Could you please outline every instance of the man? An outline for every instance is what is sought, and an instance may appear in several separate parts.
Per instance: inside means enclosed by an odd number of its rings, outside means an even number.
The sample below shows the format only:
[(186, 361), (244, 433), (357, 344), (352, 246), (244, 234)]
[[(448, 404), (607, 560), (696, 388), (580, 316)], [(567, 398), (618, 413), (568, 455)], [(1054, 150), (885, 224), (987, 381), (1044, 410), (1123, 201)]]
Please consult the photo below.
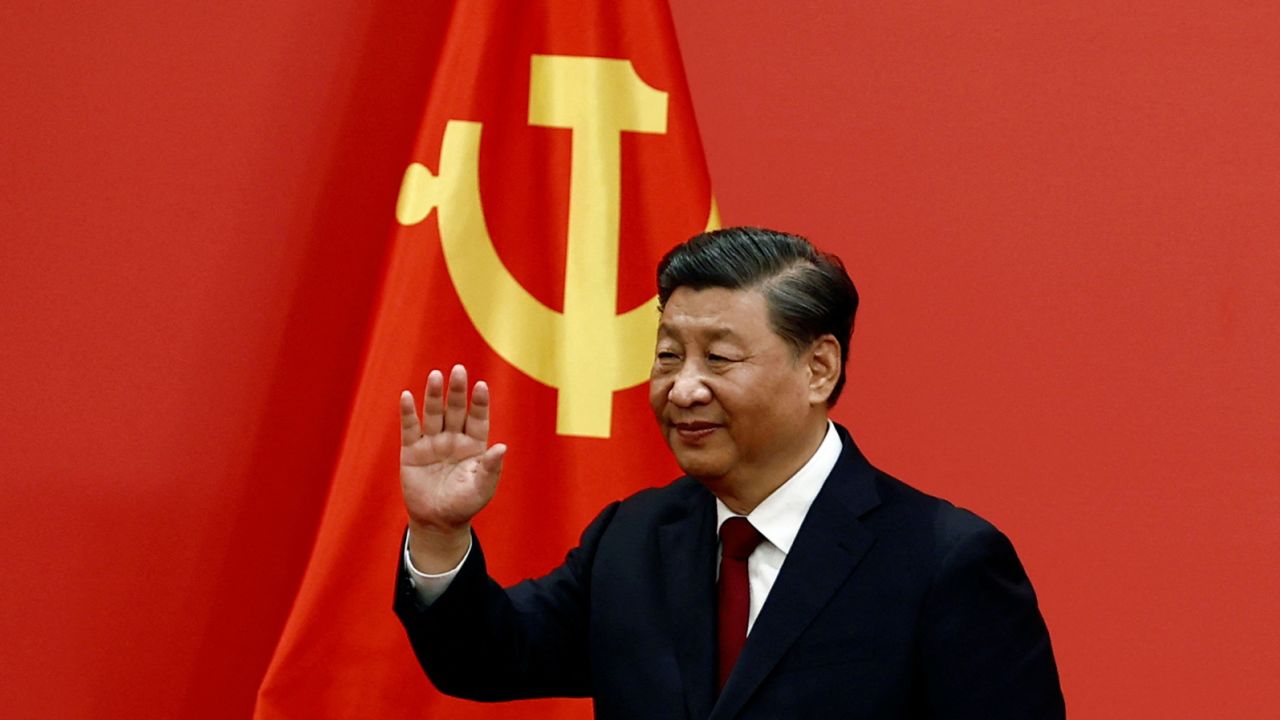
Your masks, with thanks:
[(468, 409), (466, 370), (429, 374), (420, 424), (411, 393), (402, 395), (401, 479), (410, 524), (394, 604), (423, 668), (441, 691), (484, 701), (568, 694), (593, 697), (597, 718), (1061, 718), (1065, 714), (1050, 642), (1031, 587), (1008, 540), (982, 518), (913, 489), (869, 465), (846, 432), (826, 417), (842, 388), (858, 294), (839, 260), (795, 236), (752, 228), (733, 228), (697, 236), (669, 252), (657, 270), (661, 316), (650, 386), (651, 403), (661, 431), (686, 477), (605, 507), (558, 570), (504, 590), (487, 577), (481, 546), (469, 523), (494, 494), (505, 446), (487, 446), (489, 398), (485, 383), (476, 383)]

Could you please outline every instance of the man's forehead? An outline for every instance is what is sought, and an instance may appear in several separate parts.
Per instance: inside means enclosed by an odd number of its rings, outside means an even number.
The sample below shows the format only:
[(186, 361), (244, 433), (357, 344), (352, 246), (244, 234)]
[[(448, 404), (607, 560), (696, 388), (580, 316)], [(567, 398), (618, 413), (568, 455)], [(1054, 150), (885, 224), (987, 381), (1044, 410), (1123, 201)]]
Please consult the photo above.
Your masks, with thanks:
[(720, 288), (694, 289), (682, 287), (677, 289), (670, 297), (664, 307), (659, 323), (659, 335), (678, 335), (693, 334), (710, 339), (731, 338), (753, 334), (767, 326), (767, 308), (762, 294), (756, 289), (734, 289)]

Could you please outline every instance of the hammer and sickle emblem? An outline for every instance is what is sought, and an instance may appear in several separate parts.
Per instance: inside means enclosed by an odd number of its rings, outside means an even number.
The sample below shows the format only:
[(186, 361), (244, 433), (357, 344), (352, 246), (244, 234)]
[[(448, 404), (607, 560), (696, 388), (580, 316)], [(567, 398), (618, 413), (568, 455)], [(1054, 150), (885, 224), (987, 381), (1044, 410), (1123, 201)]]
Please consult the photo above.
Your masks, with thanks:
[[(563, 312), (559, 314), (536, 299), (515, 279), (499, 257), (487, 228), (479, 190), (478, 163), (481, 123), (449, 120), (444, 131), (437, 175), (418, 163), (411, 163), (405, 172), (396, 207), (397, 221), (406, 226), (421, 222), (435, 209), (446, 266), (467, 315), (485, 341), (500, 357), (534, 379), (558, 390), (556, 426), (557, 434), (604, 438), (610, 435), (613, 392), (647, 380), (651, 364), (650, 354), (658, 317), (656, 296), (627, 312), (616, 314), (619, 244), (621, 132), (667, 133), (668, 94), (644, 83), (629, 60), (570, 56), (532, 55), (528, 124), (572, 131), (566, 274)], [(707, 228), (720, 226), (713, 202)]]

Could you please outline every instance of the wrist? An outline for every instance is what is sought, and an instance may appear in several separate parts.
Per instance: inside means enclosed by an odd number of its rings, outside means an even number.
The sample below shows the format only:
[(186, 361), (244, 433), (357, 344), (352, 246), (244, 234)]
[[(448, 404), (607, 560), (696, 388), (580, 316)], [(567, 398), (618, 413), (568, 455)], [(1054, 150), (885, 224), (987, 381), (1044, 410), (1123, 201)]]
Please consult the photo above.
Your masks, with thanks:
[(438, 574), (452, 570), (461, 562), (470, 546), (471, 539), (470, 524), (454, 528), (443, 528), (409, 521), (409, 551), (414, 567), (425, 574)]

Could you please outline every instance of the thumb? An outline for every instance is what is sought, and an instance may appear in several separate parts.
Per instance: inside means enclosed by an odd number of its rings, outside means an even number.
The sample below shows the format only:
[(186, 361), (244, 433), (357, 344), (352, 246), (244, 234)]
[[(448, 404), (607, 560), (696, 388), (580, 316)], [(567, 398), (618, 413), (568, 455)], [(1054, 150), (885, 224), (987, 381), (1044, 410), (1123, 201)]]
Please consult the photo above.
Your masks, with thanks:
[(504, 458), (508, 448), (505, 444), (499, 443), (487, 449), (481, 458), (481, 464), (485, 471), (492, 475), (496, 478), (501, 472)]

